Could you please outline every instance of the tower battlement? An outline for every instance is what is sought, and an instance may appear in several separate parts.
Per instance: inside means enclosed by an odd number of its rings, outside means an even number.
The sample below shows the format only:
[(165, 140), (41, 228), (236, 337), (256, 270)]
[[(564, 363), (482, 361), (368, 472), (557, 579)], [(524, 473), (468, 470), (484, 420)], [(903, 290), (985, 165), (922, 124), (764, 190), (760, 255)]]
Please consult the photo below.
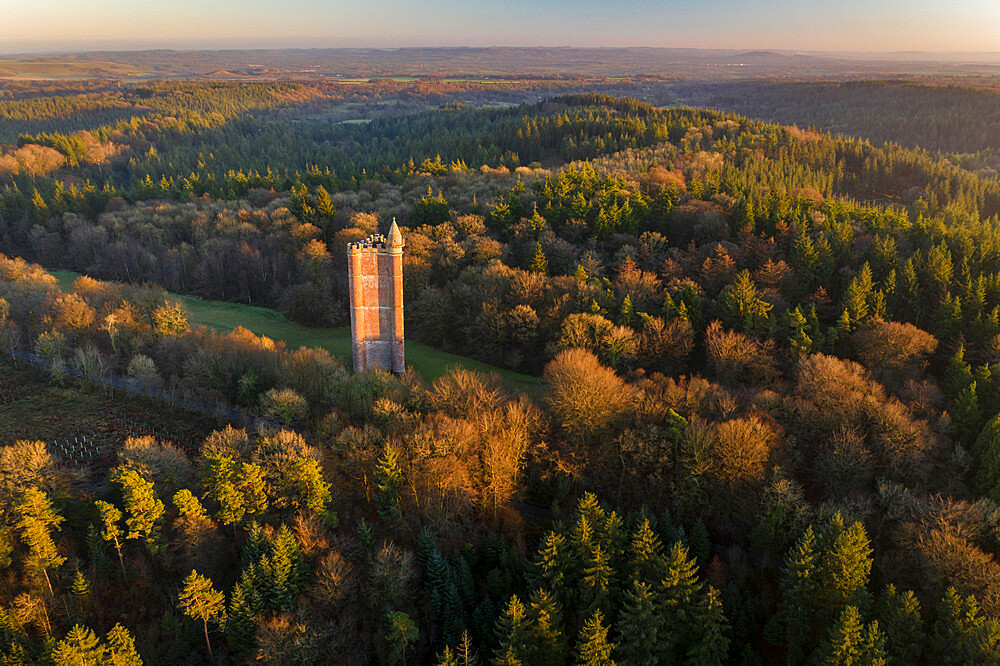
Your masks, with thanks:
[(402, 254), (404, 242), (394, 219), (388, 237), (376, 234), (348, 246), (348, 274), (350, 290), (353, 363), (355, 372), (361, 372), (369, 368), (379, 368), (402, 373), (405, 369), (403, 315)]

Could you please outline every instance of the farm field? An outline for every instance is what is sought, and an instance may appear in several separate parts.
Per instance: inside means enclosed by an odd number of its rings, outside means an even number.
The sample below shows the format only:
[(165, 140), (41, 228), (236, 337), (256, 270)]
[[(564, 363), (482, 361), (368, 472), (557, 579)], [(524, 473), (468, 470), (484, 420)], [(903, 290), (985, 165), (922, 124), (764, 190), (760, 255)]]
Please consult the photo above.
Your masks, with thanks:
[[(184, 304), (192, 325), (205, 327), (222, 332), (228, 332), (240, 325), (257, 334), (284, 341), (289, 348), (308, 347), (320, 347), (350, 362), (351, 352), (350, 328), (309, 327), (292, 322), (272, 309), (220, 301), (215, 301), (177, 294), (170, 294)], [(406, 360), (428, 383), (446, 373), (449, 368), (456, 365), (483, 372), (494, 372), (500, 375), (509, 388), (530, 393), (535, 392), (542, 381), (537, 378), (495, 367), (469, 358), (438, 350), (418, 342), (406, 341)], [(50, 271), (59, 281), (62, 288), (68, 290), (80, 273), (66, 270)]]

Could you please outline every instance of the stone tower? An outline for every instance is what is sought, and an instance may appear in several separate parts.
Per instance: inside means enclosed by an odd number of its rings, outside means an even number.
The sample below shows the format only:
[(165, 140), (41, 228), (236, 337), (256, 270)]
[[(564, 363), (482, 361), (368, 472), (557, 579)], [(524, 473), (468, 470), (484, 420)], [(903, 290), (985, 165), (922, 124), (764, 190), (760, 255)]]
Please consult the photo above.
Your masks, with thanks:
[(369, 368), (380, 368), (399, 373), (405, 371), (404, 348), (402, 260), (403, 240), (394, 218), (388, 237), (377, 235), (369, 236), (366, 240), (351, 244), (348, 249), (348, 274), (350, 289), (353, 362), (355, 372), (361, 372)]

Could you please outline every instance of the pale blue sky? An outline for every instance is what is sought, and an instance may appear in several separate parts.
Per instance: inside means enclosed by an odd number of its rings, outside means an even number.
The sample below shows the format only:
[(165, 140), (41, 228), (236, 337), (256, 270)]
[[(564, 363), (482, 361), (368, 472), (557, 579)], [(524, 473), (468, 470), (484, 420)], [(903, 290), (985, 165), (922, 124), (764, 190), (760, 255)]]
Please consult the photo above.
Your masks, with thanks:
[(393, 0), (160, 0), (0, 0), (0, 52), (113, 48), (337, 47), (346, 46), (482, 45), (660, 46), (718, 48), (767, 48), (800, 50), (933, 51), (1000, 51), (1000, 0), (642, 0), (597, 1), (593, 0), (427, 0), (420, 2)]

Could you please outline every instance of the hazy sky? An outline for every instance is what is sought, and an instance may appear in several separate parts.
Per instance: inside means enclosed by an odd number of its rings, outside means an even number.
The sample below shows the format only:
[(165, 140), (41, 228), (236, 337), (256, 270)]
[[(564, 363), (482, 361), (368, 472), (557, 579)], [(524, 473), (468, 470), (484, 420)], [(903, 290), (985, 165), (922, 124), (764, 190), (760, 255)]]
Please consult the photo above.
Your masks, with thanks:
[(434, 45), (496, 45), (649, 46), (893, 51), (900, 50), (949, 51), (1000, 51), (1000, 0), (621, 0), (617, 1), (563, 0), (209, 0), (0, 0), (0, 52), (172, 47), (177, 48), (391, 46)]

